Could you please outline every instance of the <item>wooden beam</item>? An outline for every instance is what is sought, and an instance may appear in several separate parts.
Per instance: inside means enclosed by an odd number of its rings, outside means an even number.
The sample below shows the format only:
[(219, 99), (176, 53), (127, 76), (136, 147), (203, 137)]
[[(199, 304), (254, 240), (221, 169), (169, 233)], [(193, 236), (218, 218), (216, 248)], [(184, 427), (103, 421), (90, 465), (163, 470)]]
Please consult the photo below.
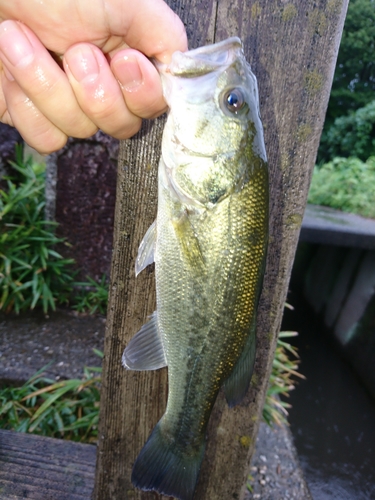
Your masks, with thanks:
[[(262, 117), (270, 168), (270, 243), (265, 280), (258, 317), (258, 345), (256, 366), (250, 389), (244, 401), (234, 409), (228, 410), (220, 393), (209, 425), (207, 449), (195, 498), (211, 500), (243, 498), (250, 460), (252, 455), (267, 386), (296, 246), (303, 217), (309, 185), (329, 95), (348, 0), (287, 1), (283, 0), (182, 0), (178, 2), (169, 0), (186, 25), (191, 48), (221, 40), (236, 35), (243, 39), (246, 55), (259, 82)], [(152, 123), (146, 122), (136, 138), (122, 143), (119, 162), (112, 280), (105, 346), (101, 416), (95, 499), (160, 499), (165, 497), (135, 490), (130, 481), (132, 464), (152, 429), (163, 412), (166, 400), (166, 370), (149, 373), (126, 372), (121, 366), (121, 355), (126, 344), (154, 309), (155, 301), (152, 269), (135, 278), (134, 263), (138, 245), (156, 213), (156, 171), (159, 157), (163, 118)]]
[(0, 498), (6, 500), (28, 499), (41, 500), (88, 500), (91, 496), (94, 485), (96, 446), (23, 433), (0, 430)]

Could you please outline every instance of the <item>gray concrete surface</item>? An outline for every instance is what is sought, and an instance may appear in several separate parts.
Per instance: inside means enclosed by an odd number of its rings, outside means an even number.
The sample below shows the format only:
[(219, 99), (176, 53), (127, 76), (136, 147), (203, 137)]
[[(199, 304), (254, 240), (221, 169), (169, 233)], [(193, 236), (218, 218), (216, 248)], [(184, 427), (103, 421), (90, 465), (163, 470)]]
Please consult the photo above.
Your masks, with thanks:
[(6, 315), (0, 314), (0, 380), (8, 380), (16, 383), (25, 381), (37, 371), (51, 363), (45, 374), (53, 378), (75, 378), (82, 375), (84, 365), (91, 366), (100, 366), (101, 362), (100, 358), (94, 353), (93, 348), (103, 350), (105, 323), (105, 317), (79, 315), (71, 311), (59, 310), (46, 318), (42, 313), (38, 312), (19, 315)]
[(313, 205), (307, 205), (301, 228), (300, 241), (323, 244), (345, 246), (369, 249), (375, 249), (375, 220), (362, 217), (355, 214), (342, 212), (328, 207)]

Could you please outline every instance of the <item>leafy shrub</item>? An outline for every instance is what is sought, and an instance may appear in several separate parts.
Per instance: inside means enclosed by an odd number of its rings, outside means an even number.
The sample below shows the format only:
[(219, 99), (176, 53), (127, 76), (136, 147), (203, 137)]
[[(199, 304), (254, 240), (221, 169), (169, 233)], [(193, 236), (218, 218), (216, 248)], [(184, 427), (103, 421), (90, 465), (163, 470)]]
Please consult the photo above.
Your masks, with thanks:
[[(100, 367), (84, 367), (84, 379), (72, 379), (56, 382), (41, 375), (45, 367), (34, 375), (22, 387), (6, 387), (0, 390), (0, 428), (21, 432), (25, 432), (83, 442), (95, 442), (97, 438), (97, 428), (99, 415), (100, 385)], [(96, 354), (103, 356), (100, 351), (95, 350)], [(95, 376), (96, 371), (99, 375)]]
[(54, 310), (56, 302), (66, 302), (72, 289), (73, 274), (70, 269), (73, 260), (64, 258), (54, 250), (55, 245), (64, 241), (60, 238), (55, 237), (56, 222), (44, 221), (44, 191), (45, 185), (44, 166), (33, 163), (31, 158), (25, 162), (22, 161), (22, 150), (20, 147), (17, 151), (17, 163), (10, 163), (15, 173), (15, 177), (5, 179), (7, 184), (6, 189), (0, 191), (0, 310), (7, 312), (14, 310), (18, 312), (41, 305), (46, 314), (49, 308)]
[(334, 123), (326, 130), (322, 134), (319, 152), (318, 161), (328, 161), (336, 157), (346, 157), (353, 156), (365, 161), (371, 156), (375, 155), (375, 100), (361, 108), (345, 116), (340, 117), (335, 119)]
[(365, 163), (357, 158), (336, 158), (332, 161), (323, 165), (319, 168), (315, 167), (313, 174), (308, 201), (313, 204), (323, 205), (349, 212), (353, 212), (361, 215), (367, 217), (375, 218), (375, 157), (370, 157)]
[(341, 41), (327, 113), (326, 122), (329, 127), (337, 117), (362, 107), (374, 99), (375, 83), (375, 66), (374, 61), (375, 39), (375, 10), (373, 0), (350, 0)]
[(80, 289), (78, 293), (74, 297), (74, 303), (73, 308), (79, 312), (87, 312), (90, 314), (100, 313), (101, 314), (106, 314), (108, 302), (108, 283), (105, 275), (103, 275), (99, 283), (89, 277), (87, 282), (75, 282), (74, 286)]
[(263, 410), (263, 419), (267, 424), (271, 426), (275, 424), (279, 425), (288, 423), (286, 419), (290, 405), (284, 401), (280, 400), (280, 396), (288, 397), (290, 391), (294, 389), (293, 377), (306, 378), (298, 372), (299, 358), (296, 349), (282, 339), (293, 337), (298, 334), (295, 332), (280, 332), (278, 340), (270, 378), (269, 385)]

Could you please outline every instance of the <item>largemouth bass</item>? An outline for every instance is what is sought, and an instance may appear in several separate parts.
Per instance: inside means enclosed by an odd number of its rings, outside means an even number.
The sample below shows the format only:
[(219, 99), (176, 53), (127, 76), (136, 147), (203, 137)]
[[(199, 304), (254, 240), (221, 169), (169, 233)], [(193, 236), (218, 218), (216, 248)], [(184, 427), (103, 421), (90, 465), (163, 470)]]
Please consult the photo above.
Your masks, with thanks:
[(205, 448), (205, 434), (210, 414), (219, 390), (223, 386), (228, 404), (232, 407), (241, 401), (249, 386), (255, 357), (255, 334), (256, 314), (264, 270), (268, 232), (268, 170), (260, 114), (256, 79), (244, 57), (240, 40), (235, 37), (222, 42), (183, 53), (175, 52), (169, 65), (157, 65), (162, 79), (165, 97), (170, 109), (163, 136), (162, 151), (158, 175), (158, 206), (157, 219), (147, 232), (140, 246), (136, 264), (137, 274), (149, 264), (155, 262), (157, 310), (129, 343), (123, 355), (124, 367), (134, 370), (147, 370), (168, 366), (168, 401), (166, 411), (141, 451), (134, 465), (131, 479), (134, 485), (143, 490), (152, 490), (184, 500), (192, 500)]

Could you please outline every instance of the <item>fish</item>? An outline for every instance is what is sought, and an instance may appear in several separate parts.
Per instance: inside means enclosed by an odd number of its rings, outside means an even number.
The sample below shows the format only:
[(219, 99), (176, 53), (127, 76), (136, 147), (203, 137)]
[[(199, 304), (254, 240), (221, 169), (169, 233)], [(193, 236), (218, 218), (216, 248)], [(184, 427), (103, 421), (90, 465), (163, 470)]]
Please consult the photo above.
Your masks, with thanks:
[(207, 424), (219, 391), (222, 386), (229, 408), (239, 403), (248, 390), (253, 369), (256, 349), (256, 318), (266, 259), (268, 235), (269, 188), (267, 159), (259, 107), (257, 80), (245, 58), (240, 38), (233, 37), (221, 42), (184, 52), (175, 52), (169, 64), (156, 63), (169, 109), (162, 140), (162, 153), (158, 169), (158, 206), (156, 219), (141, 242), (136, 260), (136, 276), (151, 263), (155, 263), (157, 309), (129, 342), (122, 357), (123, 367), (132, 370), (153, 370), (168, 366), (168, 399), (165, 413), (155, 427), (134, 463), (131, 480), (134, 486), (145, 491), (154, 491), (183, 500), (189, 500), (193, 498), (205, 449)]

